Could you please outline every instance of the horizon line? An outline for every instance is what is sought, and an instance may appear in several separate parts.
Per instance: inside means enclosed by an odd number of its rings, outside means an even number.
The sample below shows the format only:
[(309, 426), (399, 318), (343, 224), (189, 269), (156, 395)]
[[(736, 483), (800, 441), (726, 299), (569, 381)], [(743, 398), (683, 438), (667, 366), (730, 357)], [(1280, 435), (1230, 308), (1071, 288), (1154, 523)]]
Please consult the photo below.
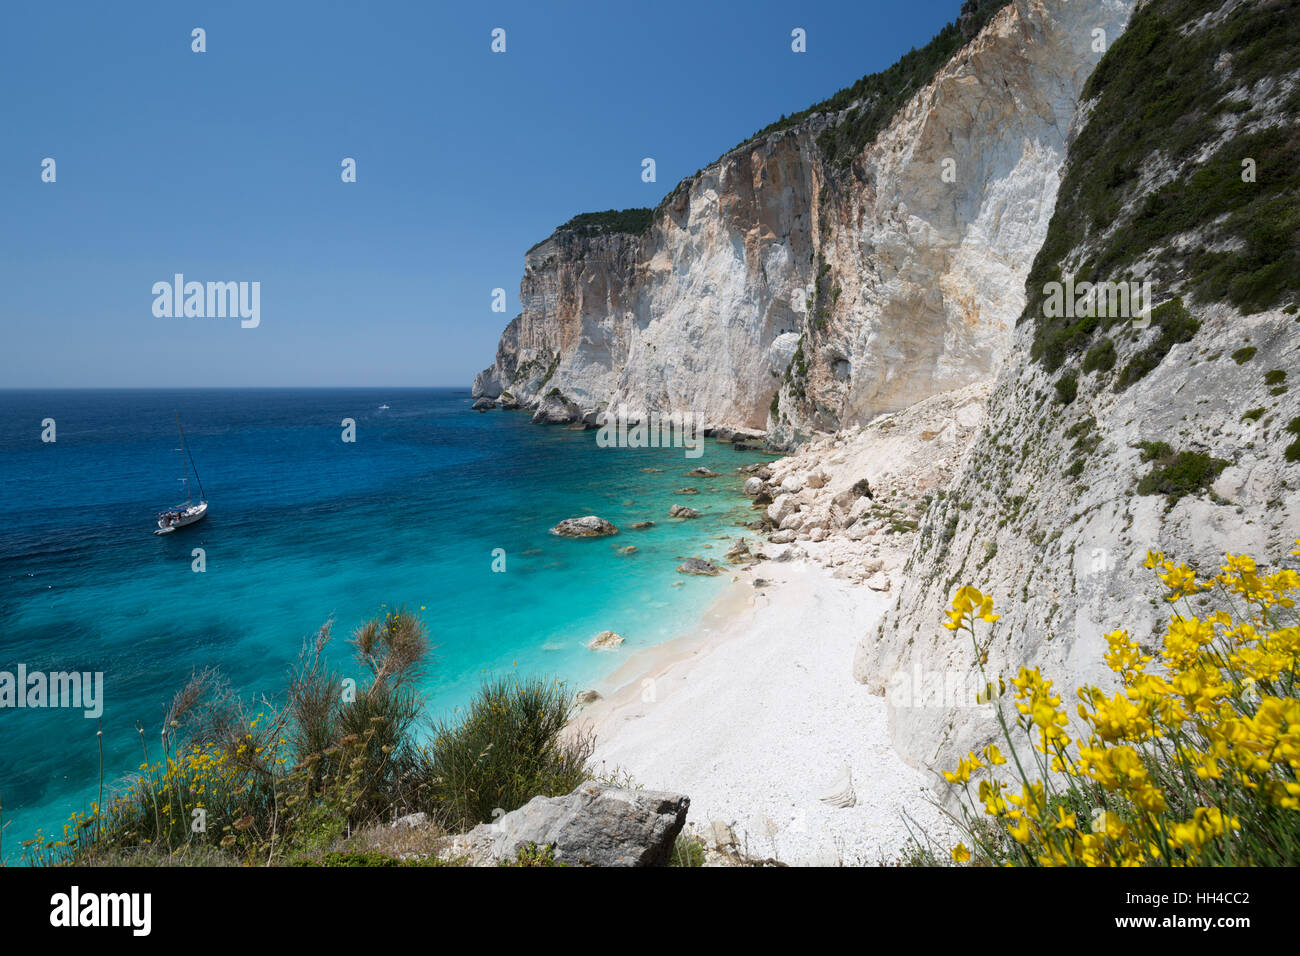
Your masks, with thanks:
[(221, 390), (326, 389), (380, 389), (403, 390), (426, 389), (472, 389), (472, 383), (452, 385), (240, 385), (87, 385), (63, 386), (0, 386), (0, 392), (39, 391), (170, 390), (181, 391)]

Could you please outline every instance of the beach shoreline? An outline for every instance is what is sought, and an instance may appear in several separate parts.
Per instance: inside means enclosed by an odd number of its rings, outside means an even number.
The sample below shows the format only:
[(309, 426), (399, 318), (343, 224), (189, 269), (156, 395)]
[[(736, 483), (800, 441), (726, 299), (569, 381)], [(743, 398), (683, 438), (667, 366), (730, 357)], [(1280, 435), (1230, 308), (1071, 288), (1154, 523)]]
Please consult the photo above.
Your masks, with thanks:
[[(925, 832), (943, 842), (950, 832), (945, 819), (930, 801), (931, 775), (905, 764), (891, 747), (885, 701), (852, 679), (852, 657), (862, 635), (891, 602), (887, 596), (836, 577), (803, 556), (733, 569), (733, 580), (689, 633), (634, 654), (593, 688), (602, 695), (574, 718), (574, 726), (595, 733), (595, 772), (647, 788), (684, 793), (692, 799), (687, 828), (712, 841), (715, 820), (731, 828), (744, 855), (798, 865), (874, 864), (899, 859), (911, 838)], [(852, 806), (835, 806), (821, 799), (844, 790), (851, 777)]]

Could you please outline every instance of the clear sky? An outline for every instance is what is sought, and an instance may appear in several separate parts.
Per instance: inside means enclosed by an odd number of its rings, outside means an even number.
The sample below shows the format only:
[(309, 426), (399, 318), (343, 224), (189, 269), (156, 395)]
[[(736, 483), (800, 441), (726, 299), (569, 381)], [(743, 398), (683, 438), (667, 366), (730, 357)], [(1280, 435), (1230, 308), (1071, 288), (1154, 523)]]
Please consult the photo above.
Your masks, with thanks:
[[(465, 385), (491, 360), (501, 328), (517, 312), (523, 252), (577, 212), (654, 205), (672, 186), (783, 114), (798, 111), (923, 44), (959, 11), (959, 0), (713, 3), (707, 0), (579, 3), (291, 2), (95, 2), (6, 3), (0, 34), (0, 387), (142, 386)], [(156, 318), (152, 287), (177, 273), (189, 280), (260, 282), (260, 326), (244, 329), (238, 319)], [(790, 34), (797, 26), (807, 31), (807, 53), (792, 53)], [(642, 157), (656, 159), (657, 183), (641, 182)], [(495, 286), (507, 290), (507, 313), (490, 311)], [(340, 181), (343, 158), (356, 159), (357, 182)], [(506, 53), (491, 52), (491, 31), (506, 30)], [(194, 27), (206, 30), (206, 53), (191, 52)], [(56, 182), (42, 182), (42, 161), (54, 158)]]

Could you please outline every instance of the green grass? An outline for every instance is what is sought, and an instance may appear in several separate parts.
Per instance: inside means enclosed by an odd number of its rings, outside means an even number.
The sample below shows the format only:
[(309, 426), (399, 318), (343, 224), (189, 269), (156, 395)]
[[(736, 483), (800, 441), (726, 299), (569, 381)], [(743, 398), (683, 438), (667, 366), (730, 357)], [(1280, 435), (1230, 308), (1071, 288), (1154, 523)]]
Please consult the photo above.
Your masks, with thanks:
[(554, 847), (548, 844), (540, 847), (533, 843), (528, 843), (517, 850), (514, 860), (504, 861), (497, 865), (502, 867), (523, 868), (530, 868), (539, 867), (544, 868), (565, 867), (569, 865), (555, 860)]
[(364, 851), (348, 852), (332, 851), (323, 854), (316, 859), (306, 858), (295, 860), (292, 865), (300, 867), (316, 866), (329, 868), (344, 867), (429, 867), (455, 865), (441, 860), (433, 856), (403, 859), (372, 851)]
[(703, 867), (705, 860), (705, 844), (703, 838), (683, 833), (679, 833), (675, 840), (670, 854), (668, 866), (673, 867)]

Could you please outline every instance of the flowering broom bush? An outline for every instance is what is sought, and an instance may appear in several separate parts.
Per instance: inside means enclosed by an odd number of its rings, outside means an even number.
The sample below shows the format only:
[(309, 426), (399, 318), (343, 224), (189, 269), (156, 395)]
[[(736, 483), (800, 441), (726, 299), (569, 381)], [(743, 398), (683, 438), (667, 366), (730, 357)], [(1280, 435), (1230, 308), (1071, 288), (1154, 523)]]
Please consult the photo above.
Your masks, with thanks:
[[(1037, 669), (1022, 668), (1011, 682), (1015, 708), (995, 708), (1015, 773), (1010, 783), (989, 772), (972, 785), (983, 770), (1008, 763), (996, 744), (968, 754), (944, 779), (964, 792), (960, 824), (972, 846), (961, 843), (951, 850), (954, 861), (1023, 866), (1294, 865), (1300, 862), (1300, 707), (1296, 684), (1300, 639), (1295, 602), (1300, 575), (1288, 568), (1266, 573), (1250, 557), (1229, 555), (1219, 573), (1208, 579), (1151, 551), (1146, 562), (1167, 588), (1166, 599), (1175, 608), (1164, 633), (1158, 661), (1123, 629), (1108, 634), (1105, 660), (1122, 687), (1112, 695), (1090, 685), (1077, 690), (1081, 736), (1072, 737), (1062, 697)], [(987, 645), (976, 637), (976, 624), (996, 622), (992, 599), (971, 587), (958, 590), (944, 627), (970, 634), (989, 697), (1005, 696), (1007, 682), (984, 675)], [(1214, 611), (1198, 615), (1190, 601), (1199, 594), (1198, 602)], [(1015, 747), (1013, 732), (1026, 736), (1029, 746)]]

